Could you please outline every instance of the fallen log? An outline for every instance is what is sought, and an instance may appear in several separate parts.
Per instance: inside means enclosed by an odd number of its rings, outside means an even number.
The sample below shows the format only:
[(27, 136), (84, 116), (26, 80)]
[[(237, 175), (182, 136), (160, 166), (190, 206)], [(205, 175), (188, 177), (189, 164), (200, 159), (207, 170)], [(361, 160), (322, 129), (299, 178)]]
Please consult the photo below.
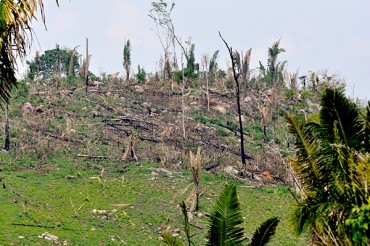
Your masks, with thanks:
[(82, 158), (95, 159), (117, 159), (117, 158), (109, 156), (95, 156), (83, 154), (77, 154), (76, 156), (81, 158), (82, 156)]

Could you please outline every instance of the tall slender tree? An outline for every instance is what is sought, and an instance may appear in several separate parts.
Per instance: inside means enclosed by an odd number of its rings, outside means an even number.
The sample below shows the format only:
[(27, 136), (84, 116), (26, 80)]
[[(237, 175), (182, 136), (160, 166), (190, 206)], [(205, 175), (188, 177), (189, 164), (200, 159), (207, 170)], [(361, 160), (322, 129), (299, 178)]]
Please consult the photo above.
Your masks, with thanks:
[(209, 87), (209, 55), (203, 55), (202, 58), (202, 63), (203, 71), (205, 75), (206, 85), (206, 92), (207, 106), (207, 110), (209, 114), (210, 110), (210, 104)]
[(280, 43), (280, 39), (274, 43), (273, 44), (268, 50), (268, 72), (270, 76), (274, 78), (277, 72), (276, 69), (277, 62), (277, 58), (279, 54), (285, 52), (285, 49), (279, 47)]
[(127, 41), (125, 41), (123, 52), (123, 66), (126, 72), (126, 80), (128, 81), (129, 79), (131, 67), (131, 46), (129, 38)]
[(86, 55), (85, 72), (85, 90), (86, 94), (88, 93), (89, 79), (89, 71), (90, 59), (88, 46), (89, 42), (88, 43), (88, 38), (86, 38)]
[(9, 105), (8, 101), (5, 105), (5, 138), (4, 149), (7, 151), (11, 150), (10, 149), (10, 128), (9, 111)]
[(222, 40), (226, 46), (228, 50), (231, 60), (234, 80), (236, 84), (236, 89), (237, 109), (239, 122), (240, 140), (240, 146), (241, 156), (243, 168), (243, 174), (246, 175), (247, 157), (244, 147), (244, 135), (242, 119), (241, 107), (240, 98), (240, 87), (239, 78), (241, 73), (240, 69), (241, 67), (240, 60), (240, 56), (238, 52), (234, 52), (233, 50), (224, 39), (219, 31), (219, 35)]

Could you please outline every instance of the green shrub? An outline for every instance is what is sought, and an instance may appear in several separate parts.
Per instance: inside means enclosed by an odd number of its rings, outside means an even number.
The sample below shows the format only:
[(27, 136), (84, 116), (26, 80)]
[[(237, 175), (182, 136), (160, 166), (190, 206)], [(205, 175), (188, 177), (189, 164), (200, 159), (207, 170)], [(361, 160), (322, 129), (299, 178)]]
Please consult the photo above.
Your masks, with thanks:
[(345, 223), (349, 230), (351, 235), (352, 235), (352, 241), (356, 243), (356, 245), (368, 245), (370, 242), (367, 237), (370, 235), (370, 204), (365, 204), (360, 207), (356, 207), (352, 209), (352, 211), (351, 215), (349, 219), (347, 219)]
[(213, 124), (218, 125), (223, 125), (223, 123), (221, 119), (219, 118), (213, 118), (211, 120), (210, 118), (210, 122)]
[(209, 120), (206, 116), (202, 115), (200, 115), (196, 117), (196, 120), (203, 124), (207, 124), (209, 121)]
[(289, 89), (285, 91), (285, 96), (286, 100), (291, 100), (295, 97), (296, 93), (296, 91), (292, 89)]
[(234, 121), (230, 120), (228, 122), (227, 120), (227, 125), (231, 127), (236, 128), (238, 127), (238, 123)]
[(256, 140), (264, 139), (263, 138), (263, 133), (261, 132), (255, 132), (253, 135)]
[(232, 90), (230, 89), (234, 89), (234, 83), (236, 83), (232, 80), (227, 80), (225, 83), (227, 89)]
[(140, 82), (144, 83), (145, 82), (147, 78), (147, 74), (145, 70), (143, 70), (145, 69), (139, 66), (141, 65), (138, 65), (138, 73), (135, 75), (137, 80)]
[(217, 128), (216, 135), (223, 137), (226, 137), (230, 135), (230, 132), (225, 130), (224, 128), (218, 127)]
[(256, 131), (257, 132), (263, 132), (263, 127), (259, 124), (254, 124), (252, 127), (252, 129)]

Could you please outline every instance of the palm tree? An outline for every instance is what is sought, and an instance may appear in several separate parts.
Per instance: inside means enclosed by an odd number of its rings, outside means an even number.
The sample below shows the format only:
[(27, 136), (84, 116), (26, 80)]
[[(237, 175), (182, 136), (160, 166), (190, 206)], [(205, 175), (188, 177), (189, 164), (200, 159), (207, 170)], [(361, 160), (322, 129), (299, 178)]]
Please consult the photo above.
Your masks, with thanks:
[[(11, 90), (16, 84), (15, 69), (16, 71), (16, 58), (24, 59), (31, 40), (33, 34), (30, 25), (32, 20), (36, 18), (37, 9), (41, 11), (42, 20), (45, 24), (45, 19), (43, 1), (41, 0), (1, 0), (0, 3), (0, 76), (0, 101), (7, 103), (9, 100)], [(55, 1), (59, 4), (57, 0)]]
[(131, 46), (129, 38), (127, 41), (125, 41), (123, 53), (123, 66), (126, 71), (126, 81), (130, 80), (129, 79), (131, 67)]
[(368, 106), (366, 117), (362, 114), (356, 104), (347, 99), (343, 93), (337, 89), (328, 88), (324, 92), (321, 102), (321, 109), (319, 113), (310, 117), (307, 121), (298, 119), (289, 114), (287, 116), (288, 130), (296, 136), (296, 156), (291, 160), (291, 164), (301, 180), (303, 188), (301, 201), (297, 205), (293, 217), (296, 233), (301, 234), (306, 228), (311, 232), (314, 243), (321, 244), (352, 245), (350, 228), (346, 227), (345, 222), (350, 216), (354, 207), (360, 207), (368, 202), (369, 195), (366, 184), (370, 181), (370, 158), (365, 158), (369, 155), (370, 123), (370, 110)]
[(285, 52), (285, 49), (279, 47), (280, 43), (280, 39), (274, 43), (273, 44), (268, 50), (268, 71), (269, 75), (273, 78), (275, 78), (275, 76), (277, 68), (276, 64), (277, 58), (279, 54)]
[[(248, 243), (245, 237), (243, 225), (244, 221), (242, 215), (235, 185), (229, 185), (231, 186), (226, 186), (223, 192), (218, 199), (214, 207), (210, 217), (210, 223), (207, 238), (207, 245), (212, 246), (237, 246), (241, 245), (258, 246), (264, 246), (269, 242), (275, 233), (279, 220), (277, 217), (270, 218), (260, 225), (260, 226), (255, 232), (252, 238)], [(171, 246), (180, 246), (184, 245), (180, 240), (167, 233), (163, 233), (162, 236), (165, 243)], [(189, 239), (188, 246), (195, 245)]]

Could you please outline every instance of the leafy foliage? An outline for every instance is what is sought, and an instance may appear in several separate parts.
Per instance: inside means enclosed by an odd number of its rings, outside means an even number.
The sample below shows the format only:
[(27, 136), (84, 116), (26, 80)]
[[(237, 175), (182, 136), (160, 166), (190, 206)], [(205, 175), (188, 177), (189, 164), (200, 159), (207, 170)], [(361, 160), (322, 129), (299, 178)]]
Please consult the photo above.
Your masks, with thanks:
[(11, 90), (16, 84), (15, 70), (17, 59), (24, 59), (25, 57), (28, 45), (27, 37), (32, 37), (31, 21), (36, 18), (36, 11), (40, 8), (43, 21), (45, 24), (45, 18), (43, 10), (43, 4), (42, 0), (8, 0), (0, 2), (0, 100), (7, 103), (9, 99)]
[(312, 115), (307, 121), (298, 119), (288, 114), (287, 119), (289, 130), (296, 138), (296, 153), (295, 158), (291, 160), (291, 165), (297, 173), (303, 185), (303, 198), (297, 205), (293, 218), (295, 230), (299, 234), (308, 227), (318, 244), (323, 244), (335, 242), (346, 245), (352, 238), (350, 230), (344, 223), (350, 217), (354, 207), (359, 207), (367, 203), (368, 197), (367, 184), (370, 180), (369, 150), (365, 143), (369, 133), (365, 130), (368, 123), (361, 114), (357, 106), (345, 97), (340, 90), (327, 88), (324, 92), (321, 102), (321, 109), (319, 115)]
[(368, 200), (368, 203), (361, 206), (362, 207), (357, 207), (353, 208), (352, 213), (350, 218), (345, 221), (346, 225), (350, 227), (350, 232), (352, 236), (351, 240), (358, 245), (368, 245), (370, 242), (369, 238), (370, 232), (370, 205)]
[(178, 83), (183, 80), (182, 79), (183, 76), (189, 79), (194, 79), (198, 78), (199, 66), (199, 64), (195, 62), (195, 54), (194, 52), (195, 48), (195, 44), (191, 44), (190, 47), (190, 48), (187, 52), (186, 56), (187, 60), (187, 65), (184, 69), (184, 71), (179, 71), (175, 73), (174, 78), (177, 83)]
[(279, 41), (274, 42), (272, 46), (268, 49), (268, 56), (267, 67), (264, 67), (261, 62), (259, 62), (260, 66), (260, 70), (263, 76), (263, 79), (267, 85), (277, 84), (283, 81), (283, 72), (286, 66), (287, 62), (288, 61), (278, 62), (277, 59), (279, 54), (285, 52), (285, 49), (279, 47), (280, 43), (280, 39)]
[(128, 81), (131, 67), (131, 46), (129, 38), (125, 43), (124, 45), (123, 54), (123, 66), (126, 72), (126, 78)]
[(209, 71), (212, 72), (217, 70), (218, 69), (218, 65), (217, 60), (219, 54), (219, 50), (216, 50), (212, 56), (212, 57), (209, 64)]
[(145, 70), (143, 70), (145, 69), (139, 66), (141, 65), (138, 65), (138, 73), (135, 75), (137, 80), (140, 82), (144, 83), (145, 82), (147, 78), (147, 74)]
[[(74, 74), (79, 66), (78, 57), (80, 56), (75, 51), (68, 48), (62, 48), (61, 49), (59, 45), (55, 45), (57, 46), (53, 49), (45, 51), (45, 53), (40, 56), (37, 53), (34, 60), (26, 62), (29, 67), (29, 71), (27, 76), (32, 80), (37, 75), (43, 75), (44, 77), (48, 77), (53, 73), (57, 73), (61, 72), (67, 74), (72, 66), (72, 74)], [(72, 62), (72, 64), (69, 63)]]

